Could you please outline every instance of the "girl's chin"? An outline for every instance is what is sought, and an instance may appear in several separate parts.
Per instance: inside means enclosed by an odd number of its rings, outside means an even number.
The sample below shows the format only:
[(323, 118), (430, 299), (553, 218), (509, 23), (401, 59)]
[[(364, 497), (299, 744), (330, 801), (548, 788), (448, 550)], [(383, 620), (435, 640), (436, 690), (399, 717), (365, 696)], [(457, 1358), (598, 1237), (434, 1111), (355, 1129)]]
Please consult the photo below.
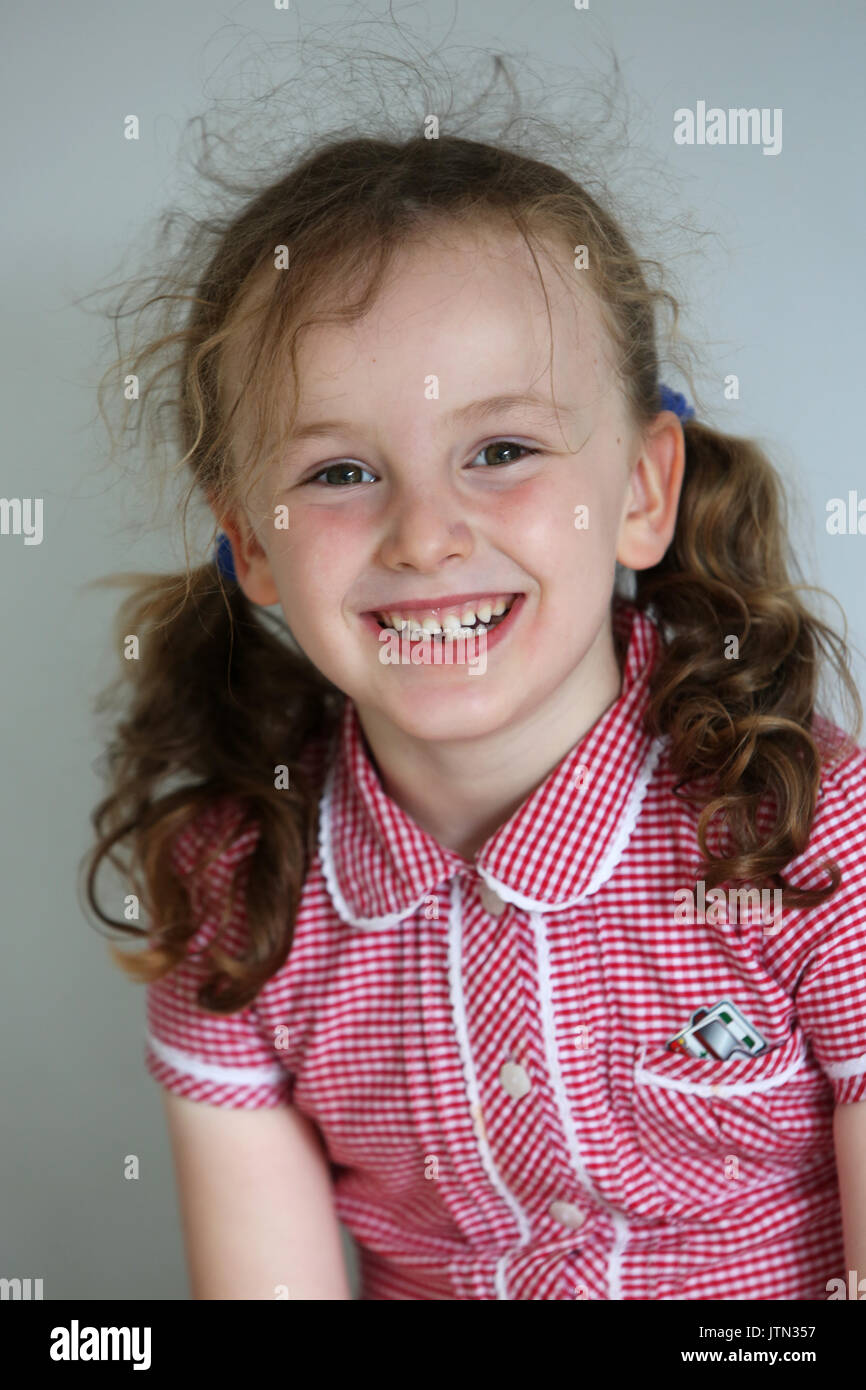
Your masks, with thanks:
[(490, 706), (471, 705), (468, 709), (461, 708), (460, 701), (443, 702), (441, 698), (435, 698), (430, 701), (414, 701), (405, 705), (389, 701), (388, 706), (377, 705), (378, 720), (384, 720), (398, 733), (418, 744), (459, 744), (464, 741), (474, 742), (493, 734), (508, 723), (510, 710)]

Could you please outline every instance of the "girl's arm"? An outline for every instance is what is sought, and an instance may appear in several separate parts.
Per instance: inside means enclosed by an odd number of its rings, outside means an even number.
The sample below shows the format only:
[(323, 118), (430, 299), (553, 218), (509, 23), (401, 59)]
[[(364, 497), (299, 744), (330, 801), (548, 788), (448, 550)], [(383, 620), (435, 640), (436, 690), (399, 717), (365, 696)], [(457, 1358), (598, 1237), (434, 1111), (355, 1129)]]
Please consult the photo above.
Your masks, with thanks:
[(864, 1280), (860, 1297), (866, 1297), (866, 1100), (857, 1102), (838, 1104), (834, 1112), (834, 1138), (841, 1202), (845, 1249), (846, 1269), (856, 1271), (856, 1281)]
[(312, 1121), (290, 1105), (250, 1110), (213, 1106), (162, 1091), (173, 1154), (192, 1299), (262, 1300), (283, 1297), (298, 1299), (348, 1300), (352, 1298), (345, 1265), (328, 1161)]

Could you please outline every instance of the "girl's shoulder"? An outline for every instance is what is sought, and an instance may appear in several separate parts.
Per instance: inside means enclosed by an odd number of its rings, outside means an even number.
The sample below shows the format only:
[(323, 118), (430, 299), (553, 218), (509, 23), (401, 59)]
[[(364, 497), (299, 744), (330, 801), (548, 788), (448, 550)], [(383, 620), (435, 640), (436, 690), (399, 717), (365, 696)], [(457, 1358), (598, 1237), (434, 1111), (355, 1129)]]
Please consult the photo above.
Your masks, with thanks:
[(785, 877), (799, 888), (823, 888), (828, 882), (826, 863), (835, 863), (840, 871), (839, 887), (821, 905), (809, 911), (808, 917), (813, 926), (833, 924), (836, 931), (842, 923), (858, 923), (862, 939), (866, 942), (866, 751), (827, 718), (816, 718), (812, 731), (822, 757), (819, 787), (807, 843), (800, 854), (786, 866)]
[(811, 731), (821, 757), (821, 772), (815, 820), (827, 821), (828, 816), (844, 811), (852, 817), (866, 818), (866, 748), (859, 745), (830, 719), (815, 715)]

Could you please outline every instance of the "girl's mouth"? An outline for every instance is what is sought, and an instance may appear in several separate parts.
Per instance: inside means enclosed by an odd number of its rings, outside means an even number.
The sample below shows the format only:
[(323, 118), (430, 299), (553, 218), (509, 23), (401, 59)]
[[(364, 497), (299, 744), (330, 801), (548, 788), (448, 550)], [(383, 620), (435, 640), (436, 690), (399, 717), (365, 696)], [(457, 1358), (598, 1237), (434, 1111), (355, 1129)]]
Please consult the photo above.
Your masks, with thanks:
[(361, 616), (364, 625), (381, 645), (383, 632), (388, 632), (402, 643), (413, 644), (427, 638), (430, 644), (463, 639), (470, 648), (484, 644), (487, 650), (500, 643), (512, 629), (525, 602), (525, 594), (490, 595), (486, 600), (470, 602), (452, 607), (405, 613), (394, 611), (365, 612)]

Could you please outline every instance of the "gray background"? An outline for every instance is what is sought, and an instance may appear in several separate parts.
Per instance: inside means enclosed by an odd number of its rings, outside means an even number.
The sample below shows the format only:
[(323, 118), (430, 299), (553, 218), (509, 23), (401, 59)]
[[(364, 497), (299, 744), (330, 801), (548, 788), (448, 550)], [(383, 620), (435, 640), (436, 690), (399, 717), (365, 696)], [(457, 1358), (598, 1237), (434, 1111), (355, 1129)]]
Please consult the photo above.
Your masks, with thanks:
[[(112, 967), (100, 934), (83, 916), (76, 888), (78, 861), (90, 842), (89, 815), (104, 792), (94, 764), (102, 749), (90, 701), (117, 667), (109, 635), (117, 595), (84, 587), (95, 577), (115, 570), (178, 567), (179, 534), (154, 527), (121, 474), (104, 466), (105, 437), (95, 413), (94, 385), (108, 361), (102, 321), (71, 303), (94, 288), (167, 201), (183, 201), (189, 190), (177, 170), (177, 140), (186, 119), (206, 107), (236, 66), (247, 29), (271, 44), (326, 21), (341, 38), (357, 8), (302, 0), (285, 14), (264, 1), (217, 7), (209, 0), (157, 0), (126, 6), (90, 3), (4, 7), (3, 293), (4, 497), (44, 497), (44, 542), (26, 547), (21, 536), (0, 536), (3, 620), (2, 1103), (0, 1276), (43, 1278), (45, 1298), (183, 1299), (188, 1296), (168, 1146), (157, 1087), (142, 1068), (143, 993)], [(587, 13), (562, 0), (467, 0), (458, 7), (434, 0), (399, 12), (421, 34), (420, 54), (445, 39), (572, 66), (578, 94), (582, 66), (599, 35), (615, 48), (635, 107), (637, 132), (671, 175), (643, 189), (648, 215), (674, 219), (694, 215), (711, 234), (680, 267), (688, 333), (699, 339), (709, 370), (700, 383), (719, 427), (759, 436), (801, 500), (795, 541), (807, 578), (835, 594), (847, 618), (859, 687), (864, 678), (864, 537), (826, 534), (826, 502), (866, 483), (861, 442), (864, 196), (861, 143), (864, 120), (864, 10), (859, 0), (702, 3), (691, 0), (593, 0)], [(678, 147), (672, 142), (673, 111), (702, 99), (709, 105), (783, 108), (783, 150), (776, 158), (757, 147)], [(321, 91), (310, 126), (332, 125), (334, 85)], [(731, 370), (741, 377), (741, 401), (722, 402), (719, 382)], [(130, 110), (142, 118), (142, 139), (133, 145), (122, 138), (121, 122)], [(129, 1153), (140, 1159), (140, 1179), (125, 1181), (122, 1164)], [(288, 51), (279, 57), (278, 77), (292, 72)], [(387, 14), (381, 1), (363, 14)]]

